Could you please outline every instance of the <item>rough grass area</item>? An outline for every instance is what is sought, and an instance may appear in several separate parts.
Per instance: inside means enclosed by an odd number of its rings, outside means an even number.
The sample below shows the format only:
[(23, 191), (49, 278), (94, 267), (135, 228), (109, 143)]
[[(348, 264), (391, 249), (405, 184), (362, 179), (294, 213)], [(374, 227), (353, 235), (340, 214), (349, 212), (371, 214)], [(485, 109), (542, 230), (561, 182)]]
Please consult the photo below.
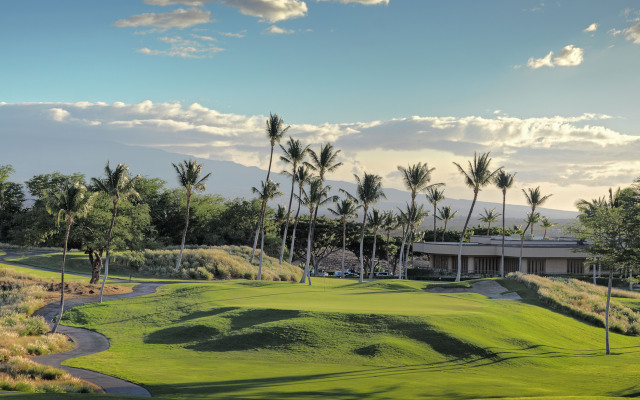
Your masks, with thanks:
[[(576, 317), (603, 327), (605, 326), (605, 317), (607, 288), (574, 279), (562, 278), (548, 278), (516, 272), (509, 274), (507, 278), (520, 282), (536, 291), (541, 300), (550, 307), (560, 310)], [(612, 300), (610, 306), (609, 321), (611, 330), (617, 332), (629, 335), (640, 336), (640, 313), (629, 307), (616, 301)], [(612, 289), (612, 297), (635, 299), (640, 299), (640, 293), (616, 289)]]
[(102, 390), (97, 386), (73, 377), (62, 370), (38, 364), (23, 357), (12, 357), (7, 361), (0, 364), (0, 390), (7, 390), (31, 393), (102, 393)]
[[(202, 249), (184, 249), (180, 270), (176, 271), (175, 267), (180, 250), (146, 250), (142, 252), (123, 252), (116, 256), (115, 262), (122, 265), (128, 265), (141, 272), (158, 276), (185, 279), (211, 280), (218, 279), (246, 279), (253, 280), (257, 278), (258, 270), (257, 261), (260, 255), (260, 250), (256, 251), (253, 264), (248, 263), (251, 248), (244, 246), (221, 246)], [(301, 276), (301, 269), (285, 262), (280, 266), (278, 259), (265, 255), (263, 256), (262, 279), (272, 281), (298, 281)]]

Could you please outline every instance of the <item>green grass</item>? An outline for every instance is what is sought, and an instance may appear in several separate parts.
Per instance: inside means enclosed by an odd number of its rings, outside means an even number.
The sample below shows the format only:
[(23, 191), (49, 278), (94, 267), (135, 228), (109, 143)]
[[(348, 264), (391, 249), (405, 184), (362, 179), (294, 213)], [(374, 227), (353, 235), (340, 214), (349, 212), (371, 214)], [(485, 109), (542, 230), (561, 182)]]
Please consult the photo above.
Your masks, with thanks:
[[(302, 398), (369, 399), (418, 398), (495, 398), (578, 396), (582, 399), (638, 395), (640, 338), (612, 334), (613, 356), (604, 356), (604, 330), (525, 301), (491, 300), (473, 293), (441, 294), (426, 292), (427, 282), (385, 280), (358, 284), (348, 280), (315, 278), (312, 286), (278, 282), (232, 281), (167, 285), (151, 296), (89, 305), (68, 312), (66, 323), (87, 327), (105, 334), (112, 343), (107, 352), (67, 361), (66, 365), (92, 369), (142, 384), (157, 398), (176, 399)], [(525, 287), (512, 285), (507, 289), (527, 293)]]

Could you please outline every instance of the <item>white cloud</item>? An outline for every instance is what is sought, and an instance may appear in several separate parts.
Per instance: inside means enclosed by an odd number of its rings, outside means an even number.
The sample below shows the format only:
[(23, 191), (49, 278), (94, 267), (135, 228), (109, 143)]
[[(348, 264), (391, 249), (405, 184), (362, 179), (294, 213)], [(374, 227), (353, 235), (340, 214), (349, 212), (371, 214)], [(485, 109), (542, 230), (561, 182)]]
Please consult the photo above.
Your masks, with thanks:
[[(224, 51), (224, 49), (208, 43), (200, 42), (196, 40), (189, 40), (179, 36), (175, 37), (162, 37), (158, 40), (171, 45), (168, 49), (158, 50), (153, 50), (145, 47), (137, 50), (139, 52), (146, 55), (156, 55), (185, 58), (208, 58), (219, 52)], [(205, 42), (211, 42), (215, 38), (210, 38), (211, 40), (206, 39)], [(191, 35), (197, 38), (197, 35)]]
[(293, 34), (295, 30), (287, 30), (279, 27), (275, 25), (271, 25), (262, 32), (264, 34)]
[(48, 111), (50, 111), (51, 118), (55, 121), (59, 122), (63, 122), (69, 117), (70, 113), (64, 109), (60, 108), (52, 108)]
[(638, 23), (626, 29), (625, 28), (623, 32), (624, 34), (626, 39), (636, 44), (640, 44), (640, 23)]
[(317, 0), (323, 2), (330, 1), (337, 2), (345, 4), (353, 3), (357, 3), (365, 5), (373, 5), (382, 4), (387, 5), (389, 4), (389, 0)]
[(579, 65), (583, 62), (584, 50), (573, 45), (568, 45), (563, 48), (558, 55), (554, 57), (553, 51), (550, 51), (544, 58), (535, 58), (531, 57), (527, 62), (527, 66), (533, 69), (537, 69), (542, 67), (569, 66), (575, 66)]
[(135, 15), (123, 20), (116, 21), (114, 25), (118, 27), (153, 27), (165, 29), (174, 28), (184, 29), (192, 26), (211, 22), (210, 18), (211, 12), (193, 8), (187, 10), (179, 8), (169, 13), (148, 13)]
[(613, 28), (608, 31), (609, 35), (610, 33), (614, 38), (623, 32), (614, 28)]
[(307, 13), (308, 9), (305, 1), (295, 0), (217, 0), (222, 4), (232, 7), (237, 8), (241, 13), (245, 15), (257, 17), (272, 23), (293, 18), (304, 17)]
[(204, 36), (193, 34), (191, 36), (197, 39), (199, 39), (205, 41), (217, 41), (217, 39), (210, 36)]
[(144, 0), (144, 3), (152, 5), (164, 6), (180, 4), (194, 6), (201, 6), (205, 2), (212, 1), (210, 0)]
[(597, 31), (597, 29), (599, 25), (598, 23), (593, 23), (588, 26), (588, 27), (584, 29), (584, 32), (593, 32)]
[(246, 35), (246, 30), (243, 30), (237, 33), (227, 32), (220, 32), (221, 35), (228, 37), (240, 38), (244, 38)]

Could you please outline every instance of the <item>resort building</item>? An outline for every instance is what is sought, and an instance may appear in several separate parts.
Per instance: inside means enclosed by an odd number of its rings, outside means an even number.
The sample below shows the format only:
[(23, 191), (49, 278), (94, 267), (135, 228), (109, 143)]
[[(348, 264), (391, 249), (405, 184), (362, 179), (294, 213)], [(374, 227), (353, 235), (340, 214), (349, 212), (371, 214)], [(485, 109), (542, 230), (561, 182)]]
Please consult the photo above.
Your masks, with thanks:
[[(590, 267), (587, 262), (588, 255), (582, 242), (571, 238), (558, 238), (547, 240), (533, 240), (525, 239), (522, 254), (522, 268), (521, 272), (533, 274), (584, 274), (590, 272)], [(463, 243), (462, 250), (462, 274), (496, 275), (500, 273), (501, 251), (502, 236), (471, 236), (469, 243)], [(431, 268), (457, 272), (458, 242), (415, 242), (413, 246), (414, 253), (425, 253), (429, 255)], [(519, 234), (505, 238), (505, 274), (518, 271), (521, 241)]]

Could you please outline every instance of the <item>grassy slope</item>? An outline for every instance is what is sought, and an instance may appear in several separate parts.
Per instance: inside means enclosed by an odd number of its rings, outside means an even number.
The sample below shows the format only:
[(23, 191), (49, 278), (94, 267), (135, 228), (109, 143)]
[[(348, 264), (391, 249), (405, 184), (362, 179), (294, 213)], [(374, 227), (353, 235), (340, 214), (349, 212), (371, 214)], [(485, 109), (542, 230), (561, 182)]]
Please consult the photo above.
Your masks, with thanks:
[(382, 281), (360, 285), (333, 279), (316, 278), (312, 287), (287, 283), (265, 283), (241, 281), (171, 285), (148, 297), (85, 306), (67, 314), (72, 323), (100, 331), (112, 340), (109, 352), (69, 361), (68, 365), (94, 369), (143, 384), (156, 396), (171, 398), (411, 398), (461, 398), (540, 396), (619, 396), (637, 393), (639, 339), (612, 334), (613, 356), (603, 356), (604, 334), (602, 330), (534, 305), (535, 301), (489, 300), (477, 294), (437, 294), (424, 292), (425, 282)]

